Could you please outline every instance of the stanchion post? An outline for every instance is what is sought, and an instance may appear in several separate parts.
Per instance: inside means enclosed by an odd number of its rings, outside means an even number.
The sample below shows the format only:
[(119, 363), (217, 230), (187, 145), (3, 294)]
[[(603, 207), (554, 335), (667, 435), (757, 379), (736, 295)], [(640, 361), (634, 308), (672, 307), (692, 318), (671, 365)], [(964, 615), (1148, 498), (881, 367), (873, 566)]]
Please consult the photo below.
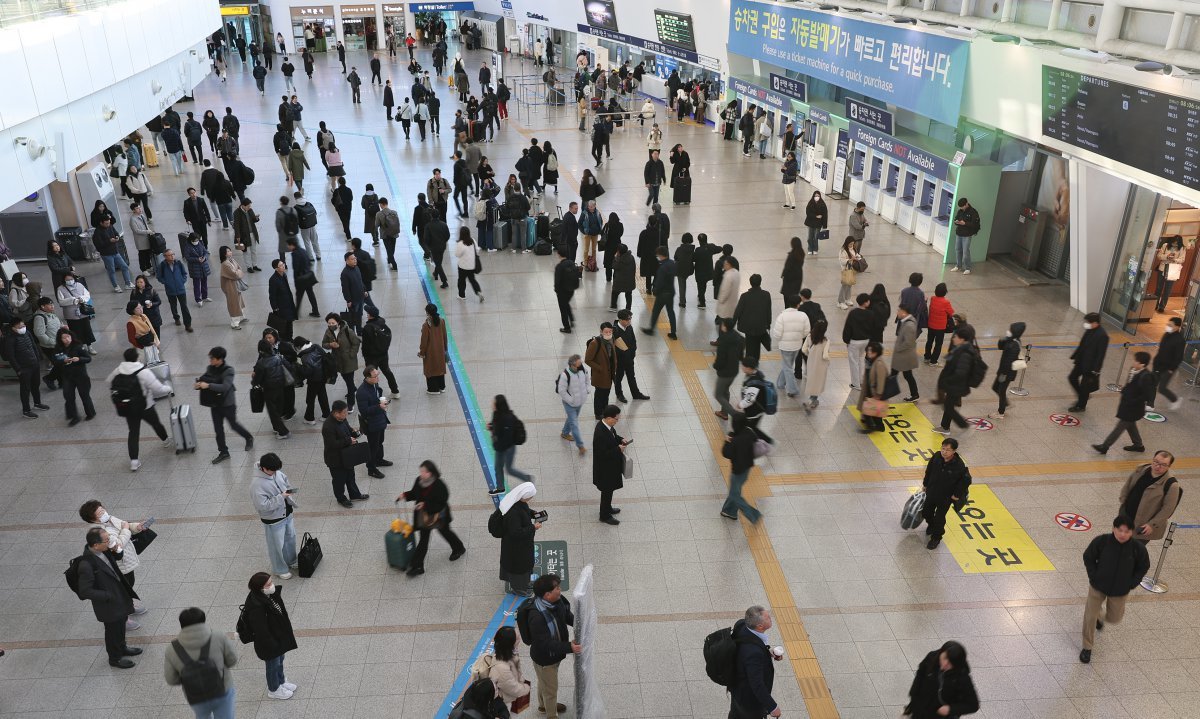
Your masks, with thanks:
[(1128, 341), (1123, 344), (1123, 352), (1122, 359), (1118, 367), (1116, 381), (1107, 385), (1106, 390), (1113, 392), (1120, 392), (1123, 387), (1121, 380), (1123, 376), (1124, 365), (1127, 358), (1130, 345)]
[(1026, 370), (1031, 358), (1031, 344), (1025, 345), (1025, 354), (1026, 368), (1021, 369), (1017, 381), (1017, 386), (1009, 388), (1008, 392), (1014, 396), (1023, 397), (1028, 396), (1029, 391), (1023, 387), (1023, 382)]
[(1157, 594), (1166, 593), (1168, 589), (1166, 582), (1160, 581), (1160, 577), (1167, 553), (1173, 542), (1173, 535), (1178, 526), (1178, 522), (1171, 522), (1164, 539), (1164, 543), (1153, 575), (1144, 577), (1140, 584), (1144, 590)]
[(1200, 387), (1200, 350), (1193, 349), (1191, 356), (1192, 364), (1195, 368), (1192, 379), (1184, 381), (1186, 385), (1194, 387)]

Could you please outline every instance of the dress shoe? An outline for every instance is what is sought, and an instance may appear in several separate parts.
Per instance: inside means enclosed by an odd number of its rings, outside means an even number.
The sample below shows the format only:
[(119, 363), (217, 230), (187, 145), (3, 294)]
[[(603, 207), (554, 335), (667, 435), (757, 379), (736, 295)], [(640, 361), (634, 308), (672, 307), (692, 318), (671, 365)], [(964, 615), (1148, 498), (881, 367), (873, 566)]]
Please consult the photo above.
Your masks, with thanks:
[(599, 521), (611, 525), (619, 525), (620, 521), (614, 517), (610, 516), (605, 517), (600, 517)]
[(1091, 659), (1092, 651), (1088, 649), (1083, 649), (1080, 653), (1079, 658), (1080, 662), (1085, 663), (1090, 663)]
[(620, 513), (620, 508), (615, 507), (611, 507), (610, 510), (611, 514), (615, 515)]
[(368, 493), (363, 493), (357, 497), (352, 497), (350, 498), (352, 502), (365, 501), (371, 497)]
[(344, 500), (338, 500), (338, 504), (345, 508), (353, 508), (353, 504), (350, 500), (346, 499)]
[(139, 647), (127, 647), (123, 651), (124, 656), (137, 656), (143, 653), (143, 649)]
[(385, 460), (379, 460), (375, 463), (377, 467), (390, 467), (394, 465), (393, 461)]
[(728, 414), (723, 411), (718, 411), (713, 414), (722, 420), (728, 420), (729, 418)]
[(927, 549), (931, 550), (936, 548), (941, 541), (939, 537), (931, 537), (927, 543)]
[(1094, 450), (1103, 455), (1107, 453), (1108, 448), (1101, 444), (1095, 444), (1091, 445)]
[(452, 552), (449, 558), (449, 561), (455, 561), (460, 558), (466, 553), (466, 549), (460, 549)]
[(715, 346), (718, 344), (716, 340), (714, 340), (709, 342), (710, 346)]
[(1123, 447), (1123, 450), (1129, 452), (1137, 452), (1141, 453), (1146, 451), (1144, 446), (1138, 445), (1129, 445)]
[(378, 479), (386, 478), (384, 474), (376, 469), (372, 469), (367, 472), (367, 476)]
[(109, 666), (116, 668), (128, 669), (137, 666), (134, 662), (126, 658), (122, 658), (118, 660), (109, 659)]
[(638, 394), (640, 395), (635, 395), (634, 394), (633, 399), (638, 400), (649, 400), (651, 396), (643, 394)]
[(1083, 407), (1078, 405), (1074, 405), (1068, 408), (1068, 412), (1082, 412), (1086, 411), (1086, 407)]
[(672, 332), (667, 335), (668, 338), (672, 340), (678, 340), (678, 337), (676, 333)]
[(1104, 629), (1104, 625), (1103, 621), (1097, 619), (1096, 624), (1096, 629), (1098, 630), (1102, 630)]
[(626, 397), (622, 395), (617, 395), (617, 400), (618, 402), (623, 404), (628, 403), (628, 401)]
[(418, 576), (424, 574), (425, 570), (421, 567), (411, 567), (406, 571), (406, 575), (411, 577)]

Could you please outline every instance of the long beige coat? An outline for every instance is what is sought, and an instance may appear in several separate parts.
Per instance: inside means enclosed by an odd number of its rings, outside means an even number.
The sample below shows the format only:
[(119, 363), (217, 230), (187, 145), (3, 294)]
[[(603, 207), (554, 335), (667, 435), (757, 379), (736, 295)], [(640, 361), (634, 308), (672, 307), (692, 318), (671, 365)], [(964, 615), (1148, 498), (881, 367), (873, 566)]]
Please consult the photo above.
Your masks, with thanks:
[(722, 274), (720, 287), (717, 298), (716, 315), (722, 318), (732, 318), (735, 313), (740, 293), (740, 272), (735, 268), (726, 271)]
[(809, 335), (805, 339), (801, 350), (807, 358), (805, 366), (805, 393), (810, 397), (819, 396), (825, 390), (829, 363), (829, 353), (830, 343), (828, 338), (814, 348)]
[(237, 286), (237, 281), (243, 277), (243, 271), (231, 255), (226, 261), (221, 263), (220, 276), (221, 289), (226, 298), (227, 310), (231, 318), (243, 316), (245, 304), (242, 295)]
[(887, 365), (882, 356), (875, 359), (864, 371), (864, 376), (857, 405), (858, 411), (862, 411), (865, 400), (869, 397), (882, 397), (885, 391), (886, 382), (889, 372)]
[(432, 326), (428, 320), (422, 325), (419, 353), (423, 361), (423, 372), (426, 377), (439, 377), (447, 374), (447, 361), (448, 343), (445, 317), (437, 327)]

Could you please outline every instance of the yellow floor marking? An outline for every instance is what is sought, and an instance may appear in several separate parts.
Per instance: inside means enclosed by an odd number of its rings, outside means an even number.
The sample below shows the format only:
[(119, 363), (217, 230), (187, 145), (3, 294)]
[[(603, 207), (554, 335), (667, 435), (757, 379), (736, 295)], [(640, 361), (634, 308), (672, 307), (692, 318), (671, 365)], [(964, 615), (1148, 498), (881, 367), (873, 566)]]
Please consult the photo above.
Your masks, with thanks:
[[(998, 465), (971, 465), (969, 451), (964, 456), (974, 478), (1023, 477), (1044, 475), (1050, 477), (1061, 475), (1104, 473), (1123, 479), (1133, 469), (1147, 463), (1146, 459), (1112, 461), (1104, 460), (1086, 460), (1074, 462)], [(767, 484), (780, 486), (831, 483), (872, 483), (892, 481), (909, 481), (923, 478), (923, 466), (899, 470), (858, 470), (800, 473), (774, 474), (766, 476)], [(1178, 457), (1171, 469), (1177, 474), (1182, 470), (1200, 468), (1200, 457)]]
[(952, 509), (947, 514), (945, 543), (965, 573), (986, 573), (1036, 571), (1053, 571), (1055, 567), (987, 485), (972, 484), (967, 505), (961, 510)]
[[(897, 403), (889, 405), (889, 413), (883, 420), (885, 430), (881, 432), (874, 432), (869, 435), (873, 443), (891, 466), (905, 468), (919, 467), (923, 468), (934, 455), (941, 444), (943, 437), (934, 432), (932, 424), (913, 403)], [(851, 415), (861, 423), (862, 416), (854, 405), (847, 405)]]

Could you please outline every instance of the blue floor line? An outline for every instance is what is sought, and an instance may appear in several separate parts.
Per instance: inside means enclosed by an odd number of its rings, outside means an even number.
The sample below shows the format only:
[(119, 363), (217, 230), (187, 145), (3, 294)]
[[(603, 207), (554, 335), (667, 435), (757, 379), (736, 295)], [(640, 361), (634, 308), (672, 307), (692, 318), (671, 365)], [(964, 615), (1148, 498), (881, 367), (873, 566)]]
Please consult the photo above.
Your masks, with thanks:
[(451, 689), (436, 713), (433, 719), (443, 719), (448, 716), (469, 685), (473, 666), (479, 656), (490, 649), (495, 634), (502, 626), (514, 626), (516, 609), (523, 598), (507, 594), (492, 617), (464, 666), (457, 675)]

